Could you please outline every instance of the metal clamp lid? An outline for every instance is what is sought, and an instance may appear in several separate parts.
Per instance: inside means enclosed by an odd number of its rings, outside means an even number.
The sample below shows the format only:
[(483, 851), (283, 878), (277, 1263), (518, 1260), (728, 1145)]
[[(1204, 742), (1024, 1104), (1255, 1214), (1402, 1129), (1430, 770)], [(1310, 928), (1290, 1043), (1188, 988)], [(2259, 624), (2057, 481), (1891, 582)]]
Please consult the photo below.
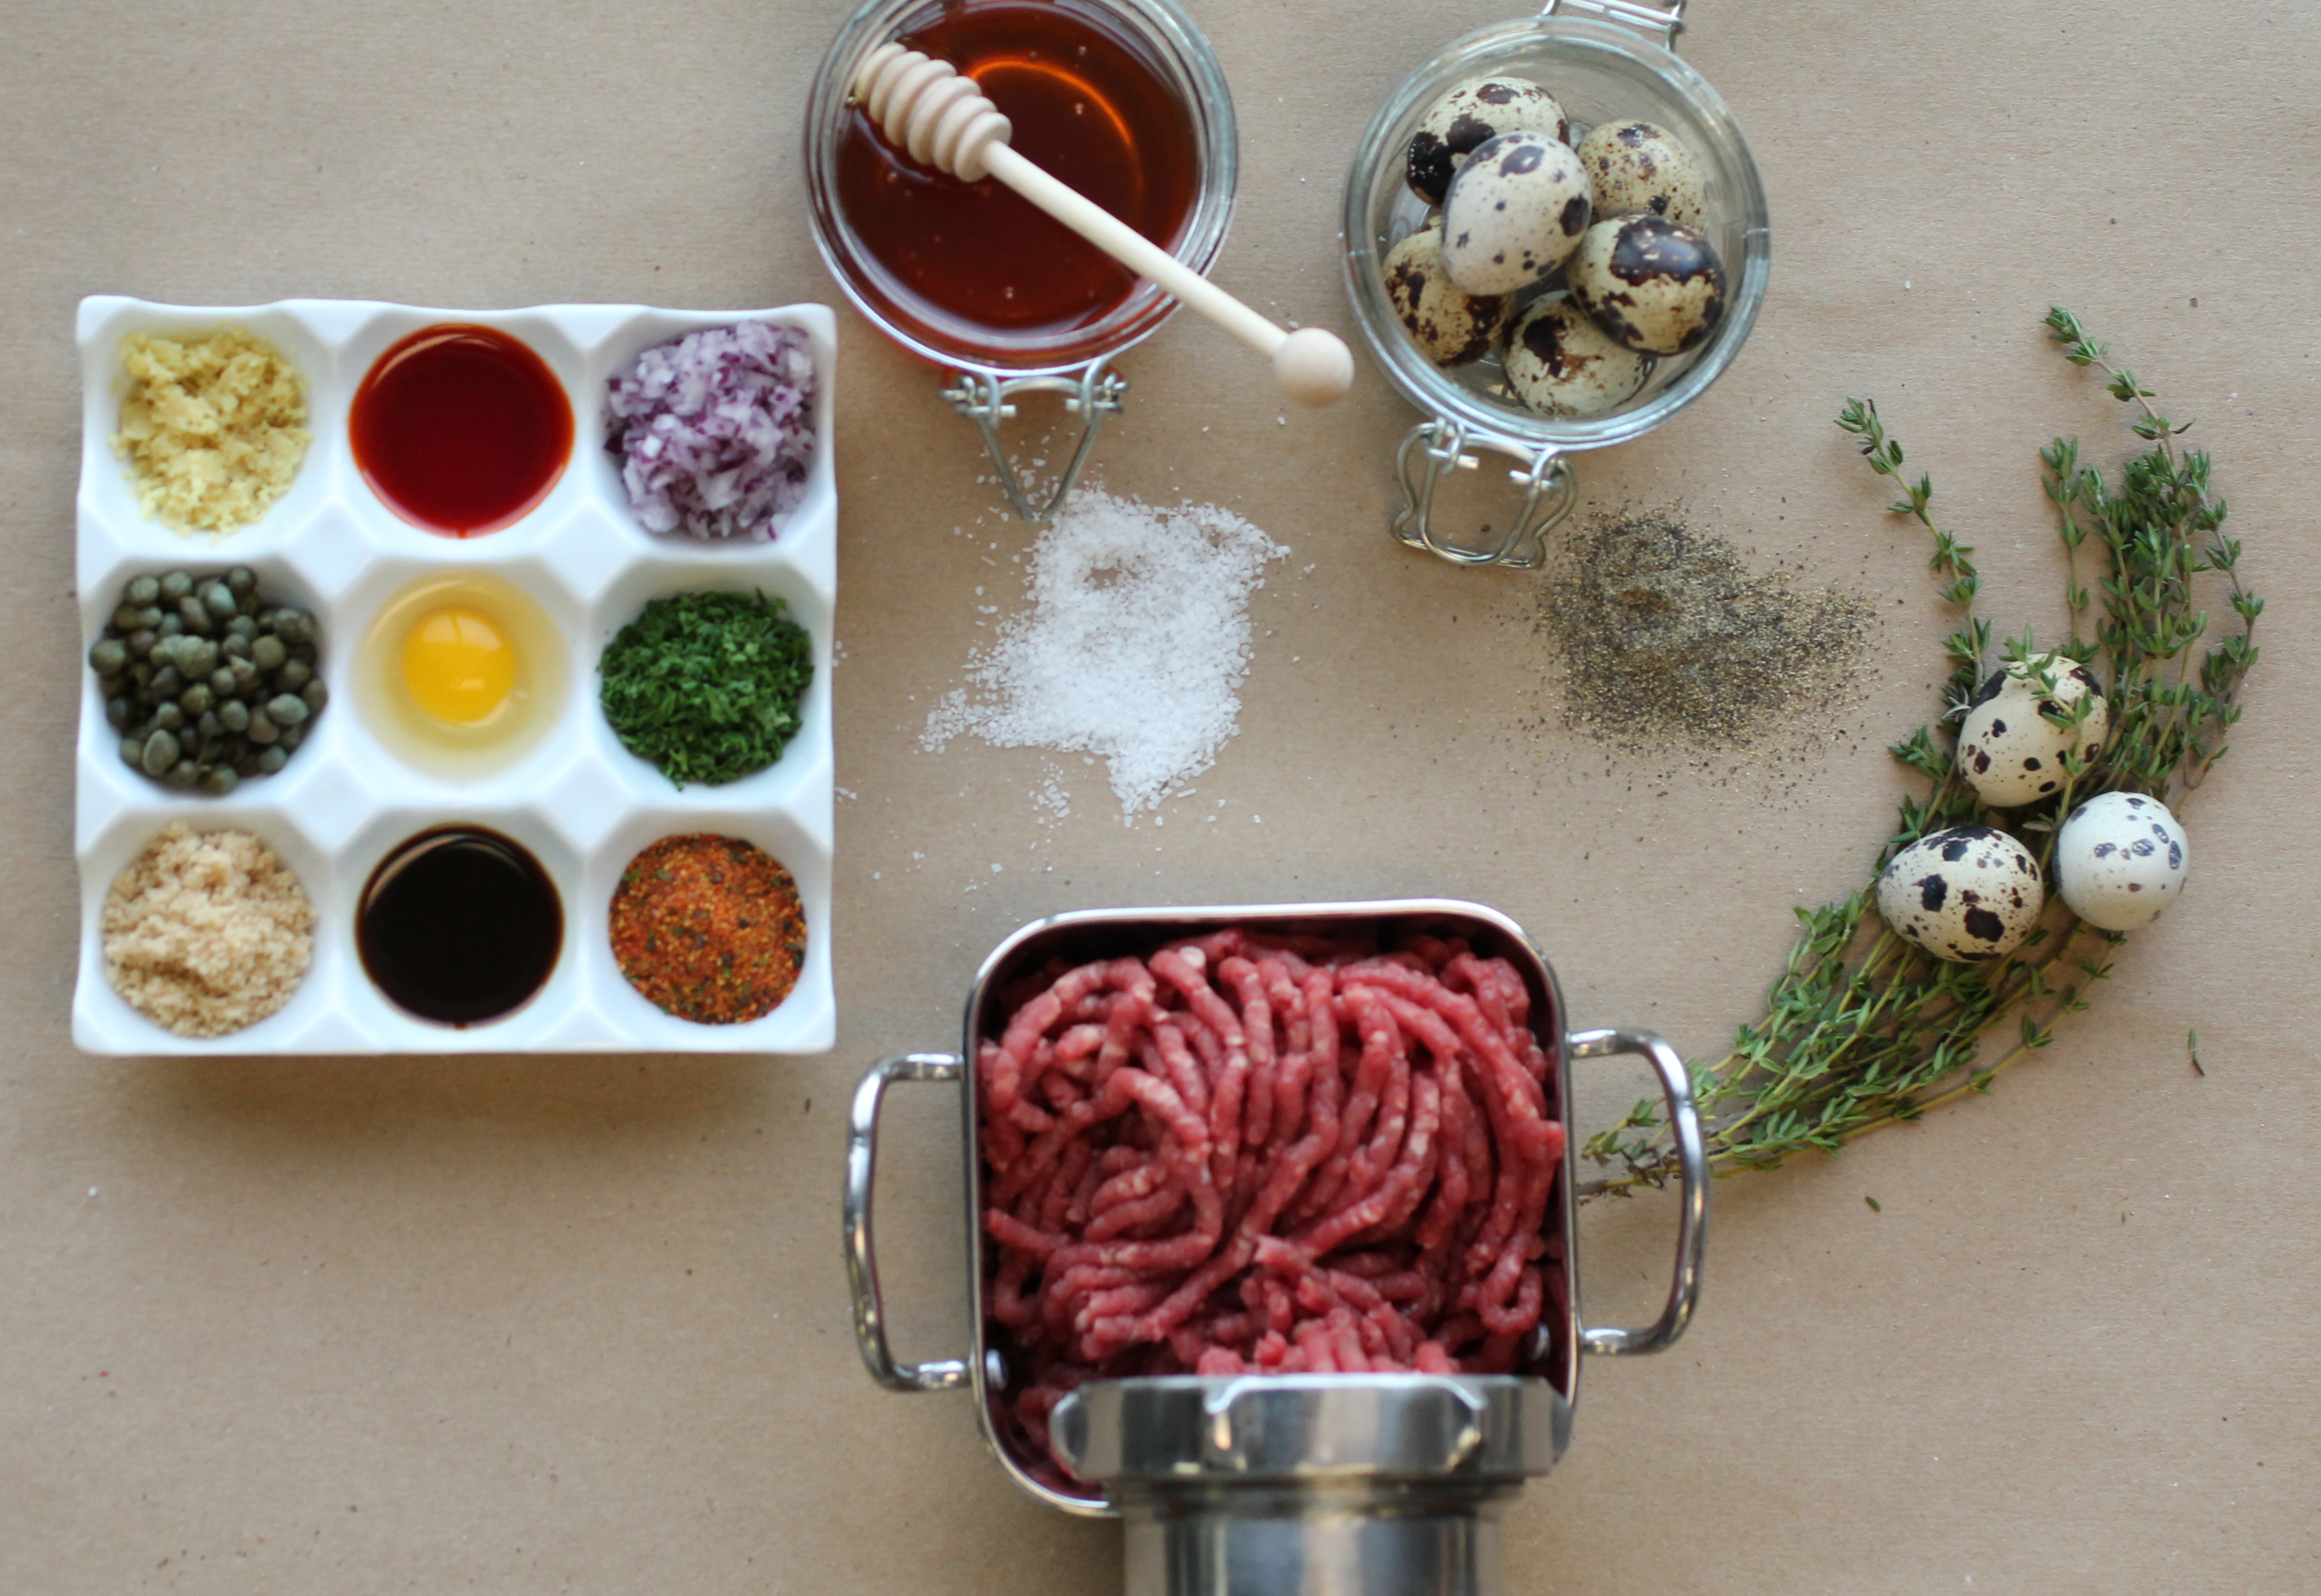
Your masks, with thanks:
[(1687, 0), (1670, 0), (1665, 8), (1641, 4), (1638, 0), (1546, 0), (1540, 15), (1543, 20), (1563, 11), (1588, 13), (1650, 32), (1659, 32), (1666, 48), (1674, 50), (1676, 38), (1685, 28), (1683, 14)]
[[(1098, 358), (1072, 376), (1010, 376), (985, 368), (957, 368), (942, 395), (977, 425), (1012, 508), (1019, 518), (1033, 524), (1045, 523), (1057, 513), (1085, 467), (1104, 418), (1120, 413), (1128, 381), (1106, 367), (1106, 358)], [(1034, 392), (1064, 394), (1066, 409), (1082, 416), (1081, 432), (1065, 469), (1047, 496), (1037, 507), (999, 440), (998, 426), (1018, 413), (1011, 399)]]
[[(1459, 565), (1533, 569), (1544, 562), (1543, 534), (1576, 503), (1575, 473), (1561, 450), (1550, 446), (1530, 447), (1502, 439), (1471, 435), (1462, 422), (1438, 418), (1419, 424), (1405, 438), (1396, 458), (1404, 506), (1390, 523), (1392, 533), (1404, 544)], [(1435, 492), (1446, 471), (1478, 468), (1479, 460), (1470, 448), (1496, 451), (1525, 463), (1525, 467), (1509, 471), (1509, 479), (1525, 491), (1521, 511), (1497, 547), (1476, 547), (1450, 542), (1438, 536), (1434, 524)]]

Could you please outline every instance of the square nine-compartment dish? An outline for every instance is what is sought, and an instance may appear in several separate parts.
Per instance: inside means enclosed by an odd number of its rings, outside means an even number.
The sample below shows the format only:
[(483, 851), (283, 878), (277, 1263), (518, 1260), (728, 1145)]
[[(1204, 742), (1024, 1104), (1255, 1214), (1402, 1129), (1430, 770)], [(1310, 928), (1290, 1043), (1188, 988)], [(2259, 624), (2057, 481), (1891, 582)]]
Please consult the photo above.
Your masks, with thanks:
[[(818, 304), (729, 313), (588, 305), (456, 313), (367, 302), (293, 301), (250, 308), (189, 308), (104, 295), (83, 301), (77, 323), (84, 384), (82, 467), (77, 507), (77, 582), (84, 656), (77, 770), (76, 848), (83, 896), (73, 1031), (82, 1049), (107, 1055), (650, 1051), (809, 1052), (831, 1047), (835, 1030), (830, 941), (833, 774), (831, 666), (835, 581), (836, 497), (832, 446), (834, 318)], [(266, 602), (311, 611), (326, 701), (282, 767), (220, 796), (175, 790), (127, 766), (96, 671), (86, 662), (135, 577), (182, 570), (200, 576), (238, 567), (252, 571)], [(745, 321), (798, 330), (807, 339), (814, 367), (813, 451), (803, 494), (771, 540), (654, 535), (640, 525), (607, 449), (607, 382), (652, 345)], [(545, 497), (501, 530), (463, 538), (424, 530), (385, 504), (355, 457), (348, 417), (359, 387), (381, 355), (420, 331), (446, 323), (496, 330), (536, 353), (570, 405), (570, 454)], [(163, 827), (254, 832), (297, 875), (314, 908), (312, 965), (285, 1005), (245, 1029), (209, 1039), (176, 1035), (124, 1002), (109, 979), (101, 919), (109, 887)], [(599, 706), (598, 657), (650, 600), (701, 591), (778, 596), (808, 635), (812, 673), (793, 736), (771, 766), (722, 785), (680, 785), (623, 746)], [(310, 443), (288, 488), (258, 520), (224, 534), (183, 533), (146, 514), (114, 442), (128, 384), (123, 340), (134, 332), (188, 340), (222, 328), (243, 328), (271, 342), (303, 379)], [(551, 974), (529, 1000), (489, 1022), (450, 1025), (419, 1018), (383, 993), (357, 949), (356, 911), (374, 872), (409, 839), (444, 826), (473, 827), (516, 843), (543, 867), (561, 911)], [(795, 988), (767, 1014), (742, 1023), (700, 1023), (664, 1011), (626, 980), (611, 946), (611, 901), (629, 862), (659, 839), (694, 833), (741, 838), (774, 857), (793, 875), (806, 931)], [(540, 667), (545, 721), (519, 756), (474, 767), (415, 756), (359, 676), (397, 597), (439, 576), (511, 587), (548, 620), (556, 641)]]

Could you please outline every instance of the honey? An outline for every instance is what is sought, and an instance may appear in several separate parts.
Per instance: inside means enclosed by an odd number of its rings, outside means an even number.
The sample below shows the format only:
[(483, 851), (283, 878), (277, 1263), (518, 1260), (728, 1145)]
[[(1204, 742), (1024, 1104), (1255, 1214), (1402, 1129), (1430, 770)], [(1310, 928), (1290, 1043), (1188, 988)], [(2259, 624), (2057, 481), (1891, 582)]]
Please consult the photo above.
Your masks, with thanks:
[[(1201, 177), (1198, 140), (1190, 113), (1148, 50), (1100, 6), (1085, 0), (950, 0), (906, 20), (897, 33), (904, 44), (956, 66), (1011, 120), (1015, 150), (1166, 249), (1172, 245), (1194, 206)], [(1138, 281), (1132, 273), (992, 179), (969, 185), (917, 162), (887, 143), (860, 107), (850, 107), (837, 155), (838, 197), (860, 248), (878, 263), (897, 290), (954, 318), (1009, 332), (1064, 332), (1097, 322), (1128, 297)]]

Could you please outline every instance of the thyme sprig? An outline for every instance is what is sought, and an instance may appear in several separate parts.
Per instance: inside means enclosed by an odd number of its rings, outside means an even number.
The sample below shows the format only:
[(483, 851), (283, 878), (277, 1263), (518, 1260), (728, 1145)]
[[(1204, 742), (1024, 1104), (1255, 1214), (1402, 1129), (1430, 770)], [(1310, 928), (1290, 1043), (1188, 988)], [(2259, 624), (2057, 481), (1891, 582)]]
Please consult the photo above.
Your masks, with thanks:
[[(2208, 456), (2178, 446), (2186, 428), (2153, 407), (2154, 394), (2059, 306), (2044, 321), (2065, 359), (2102, 372), (2112, 396), (2135, 408), (2129, 428), (2147, 447), (2126, 460), (2113, 483), (2082, 462), (2078, 440), (2057, 438), (2039, 454), (2066, 556), (2066, 640), (2042, 649), (2030, 630), (2001, 644), (1998, 657), (2053, 692), (2057, 657), (2094, 664), (2108, 677), (2109, 732), (2089, 755), (2066, 755), (2063, 788), (2034, 808), (1989, 814), (1957, 770), (1951, 721), (1962, 713), (1992, 664), (1992, 630), (1975, 609), (1980, 584), (1971, 549), (1934, 522), (1931, 477), (1904, 475), (1905, 454), (1870, 400), (1848, 400), (1837, 419), (1873, 472), (1900, 488), (1890, 512), (1916, 521), (1933, 540), (1929, 566), (1962, 621), (1943, 645), (1952, 667), (1943, 715), (1889, 750), (1929, 784), (1925, 796), (1906, 797), (1877, 866), (1927, 833), (1961, 823), (2014, 824), (2048, 870), (2061, 820), (2087, 797), (2117, 789), (2147, 793), (2180, 808), (2226, 750), (2244, 678), (2259, 659), (2253, 630), (2263, 604), (2240, 579), (2241, 543), (2222, 532), (2227, 505), (2213, 492)], [(2085, 925), (2056, 898), (2038, 928), (2007, 958), (1985, 965), (1938, 961), (1887, 929), (1872, 911), (1872, 882), (1838, 902), (1798, 911), (1803, 930), (1760, 1019), (1741, 1026), (1728, 1055), (1690, 1066), (1715, 1172), (1773, 1168), (1809, 1148), (1835, 1153), (1848, 1141), (1979, 1093), (2017, 1060), (2049, 1045), (2062, 1017), (2085, 1009), (2125, 936)], [(1582, 1188), (1588, 1195), (1664, 1184), (1677, 1166), (1660, 1105), (1649, 1100), (1586, 1144), (1585, 1155), (1610, 1173)], [(2198, 596), (2218, 580), (2239, 624), (2204, 649), (2210, 619)], [(2075, 724), (2094, 711), (2086, 698), (2050, 719)]]

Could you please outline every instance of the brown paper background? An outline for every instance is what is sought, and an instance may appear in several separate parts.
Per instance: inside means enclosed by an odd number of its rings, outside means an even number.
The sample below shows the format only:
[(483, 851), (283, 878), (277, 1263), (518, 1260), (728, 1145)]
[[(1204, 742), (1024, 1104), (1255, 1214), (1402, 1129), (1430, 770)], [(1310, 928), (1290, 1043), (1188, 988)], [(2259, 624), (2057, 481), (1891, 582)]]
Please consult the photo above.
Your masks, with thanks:
[[(1718, 1188), (1701, 1316), (1668, 1356), (1589, 1366), (1573, 1450), (1506, 1515), (1511, 1592), (2302, 1591), (2318, 1589), (2316, 1144), (2312, 576), (2321, 16), (2290, 3), (1845, 5), (1701, 0), (1684, 45), (1747, 127), (1771, 194), (1775, 277), (1756, 334), (1716, 390), (1656, 436), (1582, 464), (1590, 503), (1679, 502), (1754, 553), (1878, 599), (1876, 664), (1827, 745), (1778, 767), (1710, 771), (1609, 754), (1559, 727), (1525, 577), (1450, 569), (1388, 542), (1390, 451), (1415, 417), (1371, 370), (1336, 413), (1288, 416), (1216, 333), (1180, 321), (1125, 361), (1135, 391), (1099, 455), (1112, 490), (1229, 504), (1295, 551), (1261, 594), (1240, 732), (1190, 797), (1126, 830), (1098, 772), (1028, 751), (917, 748), (927, 703), (957, 683), (1030, 538), (999, 513), (969, 428), (940, 409), (933, 377), (841, 311), (842, 564), (836, 1051), (819, 1058), (121, 1061), (80, 1056), (68, 1039), (77, 908), (68, 774), (78, 685), (70, 544), (78, 419), (72, 306), (93, 291), (196, 304), (351, 295), (472, 308), (595, 299), (710, 306), (837, 299), (804, 228), (797, 108), (842, 8), (802, 0), (601, 6), (560, 0), (8, 4), (0, 6), (0, 524), (6, 549), (0, 791), (17, 830), (0, 866), (0, 1589), (13, 1592), (555, 1591), (1066, 1592), (1116, 1588), (1117, 1535), (1022, 1499), (979, 1453), (964, 1399), (880, 1393), (851, 1349), (835, 1221), (844, 1099), (878, 1053), (951, 1045), (973, 966), (1015, 924), (1063, 906), (1428, 893), (1477, 897), (1524, 920), (1559, 966), (1578, 1024), (1643, 1022), (1707, 1055), (1753, 1012), (1790, 939), (1789, 909), (1858, 884), (1904, 788), (1880, 749), (1927, 715), (1946, 624), (1914, 537), (1829, 423), (1844, 395), (1872, 394), (1981, 561), (2000, 630), (2058, 626), (2060, 569), (2033, 451), (2059, 430), (2117, 459), (2119, 409), (2043, 348), (2036, 318), (2064, 299), (2200, 427), (2269, 610), (2244, 730), (2189, 815), (2197, 865), (2185, 901), (2126, 949), (2098, 1008), (1982, 1101), (1846, 1153)], [(1333, 252), (1343, 162), (1376, 104), (1435, 47), (1515, 9), (1503, 0), (1195, 5), (1237, 94), (1244, 181), (1219, 281), (1281, 313), (1352, 331)], [(962, 1335), (951, 1103), (898, 1104), (883, 1230), (906, 1352), (948, 1354)], [(1667, 1209), (1643, 1202), (1586, 1217), (1590, 1318), (1648, 1318), (1666, 1265)], [(1061, 766), (1073, 812), (1042, 825), (1029, 794)]]

